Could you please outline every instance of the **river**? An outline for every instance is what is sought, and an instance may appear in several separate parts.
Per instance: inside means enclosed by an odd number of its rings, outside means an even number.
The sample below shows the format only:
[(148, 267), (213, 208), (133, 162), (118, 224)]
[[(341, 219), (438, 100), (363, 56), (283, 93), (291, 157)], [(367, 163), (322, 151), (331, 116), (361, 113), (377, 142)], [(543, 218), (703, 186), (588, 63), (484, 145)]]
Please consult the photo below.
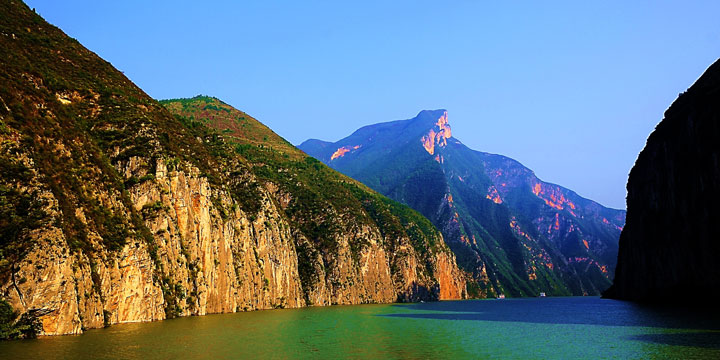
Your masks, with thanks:
[(495, 358), (506, 359), (598, 359), (605, 358), (628, 359), (668, 358), (685, 359), (720, 359), (720, 317), (702, 312), (642, 307), (631, 303), (590, 297), (563, 297), (493, 300), (448, 301), (432, 303), (317, 307), (189, 317), (150, 323), (120, 324), (108, 328), (89, 330), (85, 334), (76, 336), (43, 337), (31, 340), (0, 342), (0, 358), (5, 359), (216, 359), (352, 358), (431, 359)]

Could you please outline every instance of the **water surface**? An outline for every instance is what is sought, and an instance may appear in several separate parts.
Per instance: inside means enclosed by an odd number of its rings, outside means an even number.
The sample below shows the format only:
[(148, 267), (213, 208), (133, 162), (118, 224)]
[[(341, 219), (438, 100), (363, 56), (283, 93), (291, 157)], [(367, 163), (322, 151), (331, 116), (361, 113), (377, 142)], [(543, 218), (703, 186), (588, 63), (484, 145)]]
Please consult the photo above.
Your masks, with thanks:
[(44, 337), (39, 339), (0, 343), (0, 359), (105, 358), (139, 359), (290, 358), (387, 358), (410, 359), (507, 358), (528, 359), (631, 358), (720, 359), (720, 324), (718, 316), (697, 312), (640, 307), (631, 303), (595, 298), (576, 297), (457, 301), (411, 304), (343, 306), (278, 310), (181, 318), (159, 322), (116, 325), (105, 329), (90, 330), (79, 336)]

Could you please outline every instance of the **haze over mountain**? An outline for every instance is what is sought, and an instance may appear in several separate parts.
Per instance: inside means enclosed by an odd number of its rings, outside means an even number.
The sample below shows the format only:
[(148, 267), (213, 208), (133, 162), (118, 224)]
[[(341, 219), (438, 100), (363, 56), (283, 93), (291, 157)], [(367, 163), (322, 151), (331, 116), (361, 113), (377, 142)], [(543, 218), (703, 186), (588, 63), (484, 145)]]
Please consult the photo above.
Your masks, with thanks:
[(720, 60), (716, 60), (687, 91), (679, 95), (666, 112), (664, 118), (650, 135), (629, 176), (627, 202), (628, 206), (627, 225), (622, 231), (617, 269), (613, 287), (604, 294), (608, 297), (637, 301), (717, 305), (720, 298), (720, 267), (717, 260), (720, 256), (720, 159)]
[(111, 65), (47, 22), (18, 0), (0, 2), (0, 253), (0, 337), (70, 334), (118, 323), (148, 321), (182, 316), (313, 305), (350, 304), (463, 298), (466, 283), (440, 233), (420, 214), (331, 169), (297, 149), (256, 120), (214, 98), (202, 97), (159, 102), (148, 96)]
[(625, 211), (606, 208), (563, 187), (541, 181), (532, 171), (513, 159), (470, 149), (453, 136), (445, 110), (420, 111), (415, 118), (365, 126), (347, 137), (334, 143), (311, 139), (301, 143), (300, 149), (338, 170), (366, 184), (377, 191), (414, 208), (431, 220), (442, 231), (446, 241), (457, 257), (460, 267), (473, 273), (476, 284), (469, 284), (468, 289), (473, 296), (493, 296), (500, 293), (516, 296), (536, 296), (541, 292), (556, 295), (597, 295), (610, 285), (617, 257), (618, 239), (625, 220)]

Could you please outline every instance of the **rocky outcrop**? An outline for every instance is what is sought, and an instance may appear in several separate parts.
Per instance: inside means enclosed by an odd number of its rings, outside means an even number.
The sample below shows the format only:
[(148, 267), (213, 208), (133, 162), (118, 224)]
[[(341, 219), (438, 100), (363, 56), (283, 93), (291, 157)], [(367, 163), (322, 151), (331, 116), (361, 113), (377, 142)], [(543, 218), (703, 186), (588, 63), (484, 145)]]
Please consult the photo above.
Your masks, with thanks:
[(666, 112), (664, 118), (649, 137), (645, 146), (630, 173), (627, 188), (627, 223), (621, 234), (617, 269), (613, 286), (604, 295), (612, 298), (656, 302), (710, 302), (714, 304), (720, 299), (720, 267), (717, 262), (720, 252), (720, 230), (717, 225), (720, 220), (720, 165), (718, 161), (720, 154), (720, 62), (715, 62), (686, 92), (681, 94)]
[(441, 253), (437, 255), (437, 260), (434, 264), (434, 272), (438, 281), (439, 291), (439, 300), (445, 300), (467, 298), (466, 289), (466, 282), (463, 278), (463, 275), (456, 264), (455, 257), (452, 253)]
[[(246, 138), (231, 136), (220, 125), (174, 116), (110, 65), (49, 24), (21, 3), (5, 1), (0, 3), (0, 46), (9, 56), (0, 57), (0, 229), (0, 297), (24, 316), (39, 320), (43, 335), (77, 334), (89, 329), (120, 323), (160, 320), (170, 317), (313, 305), (350, 304), (461, 298), (465, 296), (464, 278), (437, 230), (416, 213), (377, 194), (308, 157), (255, 120), (236, 110), (219, 112), (243, 115), (223, 125), (237, 127)], [(226, 106), (215, 100), (213, 107)]]
[[(207, 179), (192, 168), (189, 172), (169, 171), (162, 160), (158, 160), (153, 178), (129, 189), (134, 208), (144, 215), (145, 223), (157, 245), (155, 259), (148, 244), (142, 241), (131, 241), (118, 252), (101, 250), (90, 255), (71, 251), (62, 230), (52, 226), (34, 231), (34, 247), (14, 268), (8, 281), (0, 287), (0, 294), (21, 312), (42, 310), (43, 335), (78, 334), (87, 329), (118, 323), (159, 320), (168, 317), (314, 305), (350, 304), (463, 298), (465, 294), (464, 281), (450, 253), (440, 251), (433, 262), (434, 278), (420, 274), (417, 256), (406, 238), (397, 254), (389, 254), (381, 245), (387, 241), (376, 228), (364, 226), (338, 240), (339, 248), (326, 259), (316, 259), (310, 262), (319, 268), (318, 282), (312, 284), (308, 304), (303, 297), (295, 244), (302, 235), (292, 230), (266, 192), (261, 211), (252, 218), (234, 205), (231, 196), (211, 187)], [(130, 158), (122, 168), (126, 176), (146, 176), (138, 165), (144, 161), (139, 158)], [(361, 252), (358, 265), (353, 261), (350, 246), (357, 238), (370, 239)], [(215, 202), (236, 209), (223, 217)], [(99, 248), (103, 240), (96, 234), (89, 234)], [(59, 209), (51, 205), (48, 211), (59, 217)], [(393, 274), (391, 265), (397, 269)]]
[[(451, 129), (448, 123), (447, 111), (444, 111), (432, 128), (421, 138), (421, 142), (425, 150), (432, 156), (435, 152), (435, 146), (443, 147), (447, 146), (447, 141), (452, 135)], [(438, 155), (438, 162), (440, 158)]]
[[(37, 232), (37, 243), (12, 274), (12, 278), (0, 290), (15, 308), (22, 311), (43, 310), (46, 314), (41, 317), (44, 335), (79, 334), (85, 329), (118, 323), (159, 320), (166, 317), (305, 306), (298, 270), (298, 261), (291, 229), (267, 197), (260, 215), (251, 220), (239, 209), (223, 220), (211, 198), (214, 191), (198, 173), (168, 172), (163, 162), (158, 161), (155, 180), (136, 185), (130, 192), (135, 208), (146, 212), (145, 223), (156, 239), (158, 261), (152, 261), (146, 242), (127, 243), (119, 253), (104, 252), (93, 258), (69, 251), (61, 229), (49, 228)], [(436, 280), (418, 274), (417, 257), (409, 243), (396, 256), (390, 256), (380, 245), (385, 241), (376, 229), (364, 227), (347, 239), (339, 239), (340, 248), (328, 260), (334, 265), (328, 269), (322, 269), (309, 298), (312, 305), (352, 304), (464, 298), (464, 282), (451, 254), (440, 252), (433, 263)], [(359, 264), (354, 264), (349, 245), (357, 237), (370, 238), (370, 243), (361, 251)], [(131, 158), (125, 170), (130, 174), (139, 159)], [(219, 202), (232, 203), (230, 197), (218, 191)], [(394, 275), (390, 270), (391, 263), (399, 269)], [(321, 258), (314, 264), (323, 264)]]
[[(26, 257), (16, 265), (10, 280), (0, 288), (0, 292), (20, 312), (42, 310), (43, 335), (76, 334), (85, 329), (117, 323), (160, 320), (170, 316), (199, 315), (247, 310), (305, 306), (297, 269), (297, 257), (289, 226), (281, 221), (271, 202), (267, 200), (262, 212), (252, 221), (238, 209), (223, 220), (211, 199), (214, 191), (205, 178), (198, 176), (196, 168), (190, 173), (178, 171), (167, 172), (163, 162), (159, 160), (154, 180), (139, 184), (129, 190), (134, 206), (145, 214), (145, 224), (153, 235), (157, 248), (153, 250), (143, 241), (131, 241), (118, 252), (100, 250), (89, 256), (81, 252), (71, 252), (62, 230), (52, 227), (36, 230), (36, 244)], [(131, 174), (133, 165), (141, 160), (132, 157), (125, 169)], [(229, 196), (218, 191), (219, 201), (229, 201)], [(98, 246), (102, 241), (97, 234), (90, 234)], [(149, 254), (156, 251), (155, 259)]]

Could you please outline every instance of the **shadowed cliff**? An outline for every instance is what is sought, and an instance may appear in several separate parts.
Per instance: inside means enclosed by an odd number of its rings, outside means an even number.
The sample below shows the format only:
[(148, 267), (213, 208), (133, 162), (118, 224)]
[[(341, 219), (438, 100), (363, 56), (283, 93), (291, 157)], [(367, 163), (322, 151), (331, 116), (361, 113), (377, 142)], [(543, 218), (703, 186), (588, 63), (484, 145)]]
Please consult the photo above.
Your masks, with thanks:
[(664, 118), (649, 137), (629, 176), (627, 203), (627, 223), (621, 235), (617, 269), (614, 284), (603, 296), (614, 298), (648, 302), (710, 302), (720, 300), (720, 267), (717, 260), (720, 255), (720, 167), (718, 160), (720, 153), (720, 62), (716, 61), (685, 93), (681, 94), (666, 112)]

